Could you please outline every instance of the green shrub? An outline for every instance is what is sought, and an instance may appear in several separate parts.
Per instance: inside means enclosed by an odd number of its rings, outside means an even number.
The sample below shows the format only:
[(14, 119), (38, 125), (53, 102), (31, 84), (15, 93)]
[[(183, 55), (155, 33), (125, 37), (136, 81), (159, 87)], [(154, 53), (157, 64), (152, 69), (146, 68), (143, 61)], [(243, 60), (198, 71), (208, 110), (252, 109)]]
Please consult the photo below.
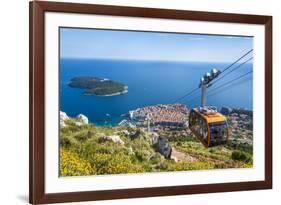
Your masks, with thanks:
[(144, 137), (141, 137), (137, 139), (131, 141), (130, 144), (137, 160), (141, 162), (146, 161), (155, 153), (152, 147), (149, 142), (150, 141), (145, 140)]
[(86, 130), (82, 132), (77, 132), (79, 133), (74, 136), (77, 140), (82, 141), (84, 141), (91, 138), (93, 135), (94, 134), (90, 131)]
[(71, 147), (75, 147), (76, 146), (79, 144), (75, 138), (74, 138), (70, 135), (61, 135), (60, 138), (60, 145), (67, 148)]
[(182, 146), (182, 142), (177, 142), (176, 145), (178, 146)]
[(149, 160), (149, 159), (151, 155), (152, 154), (148, 151), (150, 150), (135, 150), (135, 155), (138, 160), (139, 161), (141, 162)]
[(151, 156), (150, 159), (149, 159), (152, 164), (157, 164), (162, 162), (166, 159), (159, 153), (157, 152)]
[(130, 135), (130, 137), (132, 140), (134, 139), (141, 138), (139, 137), (144, 136), (144, 132), (140, 129), (138, 127), (134, 133)]
[(233, 140), (229, 140), (227, 144), (227, 146), (228, 148), (237, 150), (249, 153), (250, 154), (254, 153), (253, 152), (253, 146), (246, 143), (239, 143), (238, 140), (234, 139)]
[(241, 151), (236, 150), (232, 152), (231, 158), (234, 160), (242, 161), (248, 163), (252, 163), (252, 155), (251, 155), (248, 153)]

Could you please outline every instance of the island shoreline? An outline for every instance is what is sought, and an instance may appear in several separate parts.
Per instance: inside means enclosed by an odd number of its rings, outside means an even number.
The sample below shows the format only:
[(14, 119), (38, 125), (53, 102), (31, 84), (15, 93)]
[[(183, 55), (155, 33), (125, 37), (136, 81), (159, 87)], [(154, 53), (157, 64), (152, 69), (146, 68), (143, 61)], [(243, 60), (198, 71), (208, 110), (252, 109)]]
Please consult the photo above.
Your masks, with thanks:
[(122, 92), (112, 93), (114, 94), (102, 95), (92, 94), (84, 93), (85, 96), (92, 96), (105, 97), (116, 96), (128, 93), (128, 90), (126, 90)]

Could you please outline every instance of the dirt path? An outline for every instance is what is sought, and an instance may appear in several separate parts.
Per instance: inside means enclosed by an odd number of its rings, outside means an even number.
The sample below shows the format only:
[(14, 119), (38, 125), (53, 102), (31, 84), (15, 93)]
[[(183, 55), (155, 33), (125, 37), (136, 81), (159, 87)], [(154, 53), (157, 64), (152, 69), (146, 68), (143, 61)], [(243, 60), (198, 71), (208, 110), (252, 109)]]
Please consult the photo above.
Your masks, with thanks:
[(196, 158), (193, 157), (185, 153), (181, 152), (177, 150), (173, 147), (172, 150), (171, 159), (174, 159), (176, 161), (184, 161), (191, 162), (196, 161)]

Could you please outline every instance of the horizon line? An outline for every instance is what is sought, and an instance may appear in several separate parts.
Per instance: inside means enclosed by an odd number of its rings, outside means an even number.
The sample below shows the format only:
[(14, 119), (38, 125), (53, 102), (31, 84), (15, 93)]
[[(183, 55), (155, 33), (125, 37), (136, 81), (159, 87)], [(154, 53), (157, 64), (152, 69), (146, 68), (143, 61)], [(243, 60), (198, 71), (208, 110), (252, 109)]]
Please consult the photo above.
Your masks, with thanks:
[[(83, 60), (107, 60), (124, 61), (152, 61), (157, 62), (161, 61), (166, 62), (175, 62), (186, 63), (190, 62), (199, 63), (230, 63), (233, 61), (202, 61), (182, 60), (178, 60), (156, 59), (135, 59), (117, 58), (98, 58), (92, 57), (94, 58), (88, 57), (60, 57), (60, 60), (70, 59)], [(244, 64), (252, 64), (253, 59), (248, 62)], [(243, 62), (244, 61), (240, 62), (243, 63)]]

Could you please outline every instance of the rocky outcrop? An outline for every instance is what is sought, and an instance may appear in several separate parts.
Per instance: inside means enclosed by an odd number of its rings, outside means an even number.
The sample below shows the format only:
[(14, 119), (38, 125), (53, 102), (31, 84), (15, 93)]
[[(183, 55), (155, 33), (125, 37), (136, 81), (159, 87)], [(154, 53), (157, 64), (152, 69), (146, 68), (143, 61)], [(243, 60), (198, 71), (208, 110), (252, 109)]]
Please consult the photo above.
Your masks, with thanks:
[(151, 140), (152, 144), (157, 144), (159, 137), (159, 136), (156, 132), (152, 132), (151, 135)]
[(61, 128), (66, 127), (66, 126), (65, 122), (60, 120), (60, 126)]
[(122, 145), (124, 145), (124, 141), (119, 137), (121, 136), (116, 135), (113, 135), (109, 136), (104, 136), (100, 138), (100, 142), (104, 142), (109, 141)]
[(76, 116), (76, 119), (80, 122), (84, 124), (88, 124), (89, 122), (88, 118), (84, 115), (82, 114), (80, 114)]
[(188, 154), (177, 150), (173, 147), (172, 149), (171, 158), (173, 160), (176, 162), (184, 161), (191, 162), (195, 161), (196, 159), (193, 157), (189, 155)]
[(60, 111), (60, 120), (64, 121), (65, 120), (69, 119), (69, 118), (65, 112)]
[[(82, 127), (81, 126), (89, 123), (89, 122), (88, 118), (84, 115), (82, 114), (80, 114), (76, 116), (75, 120), (76, 120), (74, 124), (78, 127)], [(69, 119), (70, 119), (68, 115), (64, 112), (60, 111), (60, 127), (65, 127), (68, 125), (64, 122)]]
[(168, 141), (165, 137), (160, 136), (158, 139), (156, 144), (155, 145), (157, 151), (161, 154), (167, 159), (170, 159), (171, 158), (172, 148)]
[(126, 137), (130, 136), (130, 132), (127, 130), (122, 130), (120, 133), (124, 135)]
[(60, 127), (66, 127), (65, 120), (68, 120), (69, 118), (65, 112), (60, 111)]
[(78, 127), (80, 127), (84, 124), (81, 122), (75, 122), (75, 125)]

